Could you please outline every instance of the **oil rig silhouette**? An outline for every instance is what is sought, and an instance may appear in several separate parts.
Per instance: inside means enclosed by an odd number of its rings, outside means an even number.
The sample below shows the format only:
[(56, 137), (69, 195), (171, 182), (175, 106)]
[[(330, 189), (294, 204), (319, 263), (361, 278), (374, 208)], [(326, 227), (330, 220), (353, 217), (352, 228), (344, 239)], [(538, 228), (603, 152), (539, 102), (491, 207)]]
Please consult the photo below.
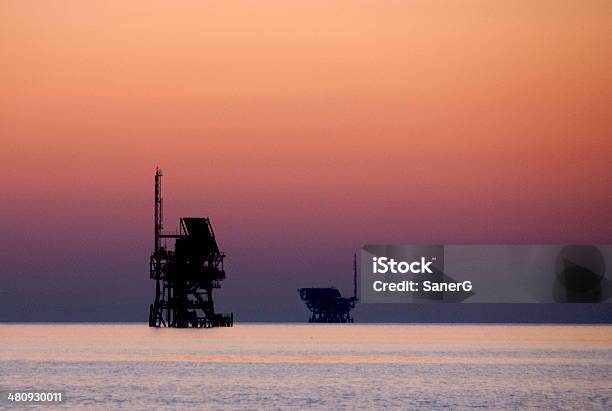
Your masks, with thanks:
[[(157, 167), (155, 175), (154, 224), (154, 251), (150, 258), (150, 278), (156, 280), (155, 302), (149, 306), (149, 327), (197, 328), (228, 327), (233, 326), (233, 313), (228, 315), (215, 313), (212, 290), (220, 287), (220, 283), (225, 277), (223, 266), (224, 255), (219, 250), (209, 218), (196, 217), (180, 218), (180, 231), (173, 233), (163, 231), (163, 203), (161, 193), (161, 185), (162, 171)], [(174, 241), (174, 250), (167, 249), (167, 240)]]
[(305, 303), (311, 314), (309, 318), (309, 323), (353, 323), (354, 319), (351, 315), (351, 310), (355, 307), (355, 303), (358, 301), (357, 294), (357, 272), (356, 253), (353, 262), (353, 278), (354, 292), (352, 297), (347, 298), (342, 296), (338, 289), (334, 287), (322, 288), (302, 288), (298, 289), (300, 297)]

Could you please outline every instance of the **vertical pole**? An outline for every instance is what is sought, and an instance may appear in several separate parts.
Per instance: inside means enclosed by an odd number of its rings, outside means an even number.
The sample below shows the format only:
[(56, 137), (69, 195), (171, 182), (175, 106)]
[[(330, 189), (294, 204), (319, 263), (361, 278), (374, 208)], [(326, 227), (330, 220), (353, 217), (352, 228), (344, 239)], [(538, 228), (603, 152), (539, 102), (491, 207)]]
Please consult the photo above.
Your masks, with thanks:
[(354, 277), (354, 298), (356, 301), (357, 297), (357, 255), (355, 252), (354, 257), (353, 265)]
[(162, 174), (160, 169), (156, 167), (155, 182), (154, 216), (155, 219), (154, 226), (155, 233), (154, 234), (155, 247), (154, 249), (156, 254), (160, 247), (160, 231), (162, 227), (162, 223), (161, 204), (162, 200), (161, 197), (161, 178)]
[[(159, 305), (160, 293), (160, 257), (159, 253), (160, 243), (161, 219), (162, 219), (161, 212), (161, 169), (156, 168), (155, 178), (154, 199), (154, 247), (153, 260), (156, 282), (156, 293), (154, 307), (156, 319), (155, 320), (156, 326), (158, 323), (157, 317), (159, 316), (159, 324), (163, 323), (163, 312)], [(164, 295), (165, 293), (165, 286), (164, 288)]]

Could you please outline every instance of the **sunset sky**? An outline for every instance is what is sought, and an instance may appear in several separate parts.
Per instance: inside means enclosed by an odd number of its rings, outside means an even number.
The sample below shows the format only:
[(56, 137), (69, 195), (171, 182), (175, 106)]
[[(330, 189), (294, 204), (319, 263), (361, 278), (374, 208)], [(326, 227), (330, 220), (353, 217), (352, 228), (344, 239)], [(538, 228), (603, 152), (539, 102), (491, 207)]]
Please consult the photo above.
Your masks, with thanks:
[(0, 226), (0, 320), (49, 319), (144, 320), (155, 289), (148, 277), (148, 257), (153, 248), (153, 174), (157, 164), (164, 169), (166, 228), (174, 228), (181, 216), (210, 216), (222, 249), (227, 252), (227, 279), (219, 295), (219, 308), (236, 312), (237, 320), (301, 320), (307, 317), (296, 290), (298, 286), (335, 285), (349, 293), (353, 251), (364, 243), (438, 244), (481, 243), (612, 243), (612, 2), (608, 1), (196, 1), (5, 1), (0, 2)]

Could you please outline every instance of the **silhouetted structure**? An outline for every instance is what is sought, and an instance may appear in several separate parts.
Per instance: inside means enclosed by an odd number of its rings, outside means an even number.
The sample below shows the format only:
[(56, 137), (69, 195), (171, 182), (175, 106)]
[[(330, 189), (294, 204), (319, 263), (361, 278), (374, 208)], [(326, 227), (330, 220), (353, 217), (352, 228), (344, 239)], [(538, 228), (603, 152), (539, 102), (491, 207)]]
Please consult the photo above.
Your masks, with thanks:
[(556, 276), (553, 286), (553, 295), (555, 302), (580, 303), (599, 303), (609, 298), (612, 288), (610, 281), (605, 278), (606, 270), (605, 257), (597, 247), (592, 245), (569, 245), (562, 248), (558, 255), (555, 266)]
[(312, 323), (352, 323), (354, 320), (351, 315), (351, 311), (355, 306), (357, 300), (357, 283), (356, 256), (355, 254), (353, 267), (354, 273), (354, 292), (352, 297), (348, 298), (342, 297), (338, 289), (334, 287), (324, 288), (302, 288), (298, 289), (300, 297), (306, 304), (311, 313), (309, 320)]
[[(161, 171), (158, 167), (155, 176), (155, 215), (154, 234), (155, 242), (154, 251), (150, 259), (150, 278), (156, 280), (156, 291), (154, 304), (150, 304), (149, 327), (173, 327), (177, 328), (233, 326), (233, 314), (227, 315), (215, 313), (212, 292), (213, 288), (220, 288), (220, 283), (225, 277), (223, 266), (224, 255), (219, 250), (209, 218), (180, 218), (180, 228), (178, 233), (163, 232), (163, 204), (161, 194)], [(174, 241), (174, 251), (167, 249), (165, 243), (162, 247), (162, 239)]]

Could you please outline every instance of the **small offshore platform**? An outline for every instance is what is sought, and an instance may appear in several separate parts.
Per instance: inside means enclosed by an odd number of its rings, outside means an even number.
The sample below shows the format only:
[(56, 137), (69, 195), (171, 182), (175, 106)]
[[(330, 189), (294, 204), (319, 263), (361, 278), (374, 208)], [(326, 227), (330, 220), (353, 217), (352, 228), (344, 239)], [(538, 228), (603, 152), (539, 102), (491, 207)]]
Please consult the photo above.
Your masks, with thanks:
[[(225, 315), (214, 312), (213, 289), (220, 288), (220, 283), (225, 277), (223, 262), (225, 255), (219, 251), (212, 226), (209, 218), (198, 217), (180, 218), (179, 232), (163, 232), (163, 203), (161, 193), (161, 185), (162, 171), (157, 167), (155, 175), (154, 218), (154, 250), (150, 258), (150, 278), (156, 281), (155, 299), (149, 310), (149, 327), (197, 328), (228, 327), (233, 326), (233, 314)], [(167, 247), (167, 241), (174, 242), (174, 251)]]
[(302, 288), (298, 289), (300, 297), (305, 303), (311, 314), (309, 318), (309, 323), (353, 323), (354, 321), (351, 312), (358, 300), (357, 295), (357, 272), (356, 253), (353, 262), (353, 282), (354, 288), (353, 296), (348, 298), (342, 296), (339, 290), (335, 287), (321, 288)]

